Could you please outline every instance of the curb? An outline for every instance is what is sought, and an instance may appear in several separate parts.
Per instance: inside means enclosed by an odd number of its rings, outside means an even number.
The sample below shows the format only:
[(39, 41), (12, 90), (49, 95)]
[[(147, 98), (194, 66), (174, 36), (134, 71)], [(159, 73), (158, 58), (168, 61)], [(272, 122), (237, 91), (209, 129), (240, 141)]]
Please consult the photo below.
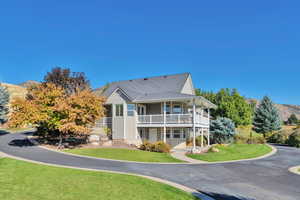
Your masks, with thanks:
[(299, 172), (300, 166), (300, 165), (298, 166), (292, 167), (288, 169), (290, 172), (295, 174), (300, 175), (300, 170)]
[(194, 189), (188, 187), (177, 183), (166, 180), (160, 178), (143, 175), (133, 173), (117, 172), (118, 171), (102, 170), (86, 168), (74, 167), (56, 164), (52, 164), (43, 162), (35, 161), (18, 157), (9, 155), (4, 153), (0, 151), (0, 155), (3, 155), (3, 157), (10, 158), (18, 160), (32, 163), (37, 164), (48, 166), (64, 168), (81, 170), (88, 171), (101, 172), (117, 174), (135, 176), (148, 179), (157, 182), (168, 185), (173, 187), (191, 194), (201, 200), (215, 200), (215, 199)]
[[(145, 162), (133, 161), (121, 160), (104, 158), (100, 158), (89, 156), (74, 154), (57, 150), (56, 150), (39, 145), (39, 143), (35, 140), (30, 137), (32, 136), (27, 136), (28, 141), (37, 146), (44, 149), (58, 153), (64, 154), (66, 155), (92, 159), (101, 160), (114, 161), (119, 162), (130, 163), (147, 164), (166, 165), (194, 165), (213, 164), (232, 163), (246, 161), (257, 160), (261, 159), (274, 155), (277, 151), (277, 149), (271, 145), (267, 144), (265, 144), (272, 148), (272, 151), (269, 153), (259, 157), (246, 159), (236, 160), (226, 161), (210, 162), (193, 159), (198, 162), (196, 163), (190, 163), (183, 160), (181, 160), (185, 162), (181, 163), (174, 163), (176, 162), (170, 163), (172, 162), (168, 163), (160, 162), (162, 163), (154, 162)], [(179, 160), (178, 158), (174, 157), (175, 158)], [(171, 153), (170, 155), (173, 157)]]

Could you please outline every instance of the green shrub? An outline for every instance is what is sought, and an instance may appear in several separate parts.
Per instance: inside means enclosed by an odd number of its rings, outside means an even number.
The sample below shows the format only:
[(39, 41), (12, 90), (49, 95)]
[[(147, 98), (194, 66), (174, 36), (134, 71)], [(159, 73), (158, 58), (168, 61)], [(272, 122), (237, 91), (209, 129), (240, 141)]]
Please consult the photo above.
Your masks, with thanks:
[(300, 148), (300, 129), (296, 129), (295, 132), (294, 132), (290, 135), (288, 141), (287, 139), (287, 144), (291, 146)]
[(144, 141), (142, 145), (141, 145), (139, 149), (141, 150), (155, 152), (165, 153), (169, 153), (171, 149), (171, 147), (167, 144), (162, 141), (154, 142), (156, 143), (151, 143), (147, 141)]
[(286, 137), (282, 134), (279, 132), (276, 133), (267, 138), (267, 140), (269, 143), (284, 144), (286, 143), (287, 137)]

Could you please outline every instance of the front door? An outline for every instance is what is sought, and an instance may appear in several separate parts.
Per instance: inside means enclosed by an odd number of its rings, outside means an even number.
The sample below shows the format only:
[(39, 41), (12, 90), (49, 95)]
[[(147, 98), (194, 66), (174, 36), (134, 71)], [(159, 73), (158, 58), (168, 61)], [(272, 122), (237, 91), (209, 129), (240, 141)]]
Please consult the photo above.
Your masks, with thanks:
[(156, 142), (157, 140), (157, 128), (150, 128), (149, 131), (149, 142)]

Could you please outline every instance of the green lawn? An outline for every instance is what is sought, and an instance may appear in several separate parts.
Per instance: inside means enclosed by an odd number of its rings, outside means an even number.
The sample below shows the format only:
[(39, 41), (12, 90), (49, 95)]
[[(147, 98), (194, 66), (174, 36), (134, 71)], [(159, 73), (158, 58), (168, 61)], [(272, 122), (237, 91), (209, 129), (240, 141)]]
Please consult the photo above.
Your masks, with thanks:
[(90, 156), (94, 157), (111, 159), (122, 160), (132, 161), (145, 162), (183, 162), (181, 161), (176, 159), (166, 153), (160, 153), (152, 152), (137, 150), (126, 149), (114, 148), (92, 148), (88, 149), (78, 149), (66, 150), (65, 152), (81, 155)]
[(272, 148), (266, 145), (262, 144), (231, 144), (233, 145), (225, 146), (218, 146), (219, 152), (210, 152), (202, 154), (189, 154), (186, 156), (196, 159), (210, 162), (223, 161), (227, 161), (245, 159), (253, 158), (257, 157), (262, 156), (272, 151)]
[(47, 166), (29, 163), (22, 161), (15, 160), (7, 158), (0, 159), (0, 199), (4, 200), (88, 200), (130, 200), (135, 199), (140, 200), (151, 200), (155, 199), (164, 200), (174, 199), (183, 200), (195, 200), (196, 198), (185, 192), (170, 186), (135, 176), (98, 172), (87, 171)]

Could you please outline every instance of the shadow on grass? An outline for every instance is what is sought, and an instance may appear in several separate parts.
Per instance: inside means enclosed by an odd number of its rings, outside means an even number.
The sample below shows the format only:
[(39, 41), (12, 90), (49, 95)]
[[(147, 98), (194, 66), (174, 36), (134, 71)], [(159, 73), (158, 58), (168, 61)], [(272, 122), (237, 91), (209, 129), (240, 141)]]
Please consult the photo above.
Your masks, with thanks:
[(205, 193), (203, 191), (202, 193), (207, 195), (211, 197), (216, 200), (256, 200), (252, 198), (248, 198), (240, 196), (236, 196), (225, 194), (213, 193), (209, 192)]

